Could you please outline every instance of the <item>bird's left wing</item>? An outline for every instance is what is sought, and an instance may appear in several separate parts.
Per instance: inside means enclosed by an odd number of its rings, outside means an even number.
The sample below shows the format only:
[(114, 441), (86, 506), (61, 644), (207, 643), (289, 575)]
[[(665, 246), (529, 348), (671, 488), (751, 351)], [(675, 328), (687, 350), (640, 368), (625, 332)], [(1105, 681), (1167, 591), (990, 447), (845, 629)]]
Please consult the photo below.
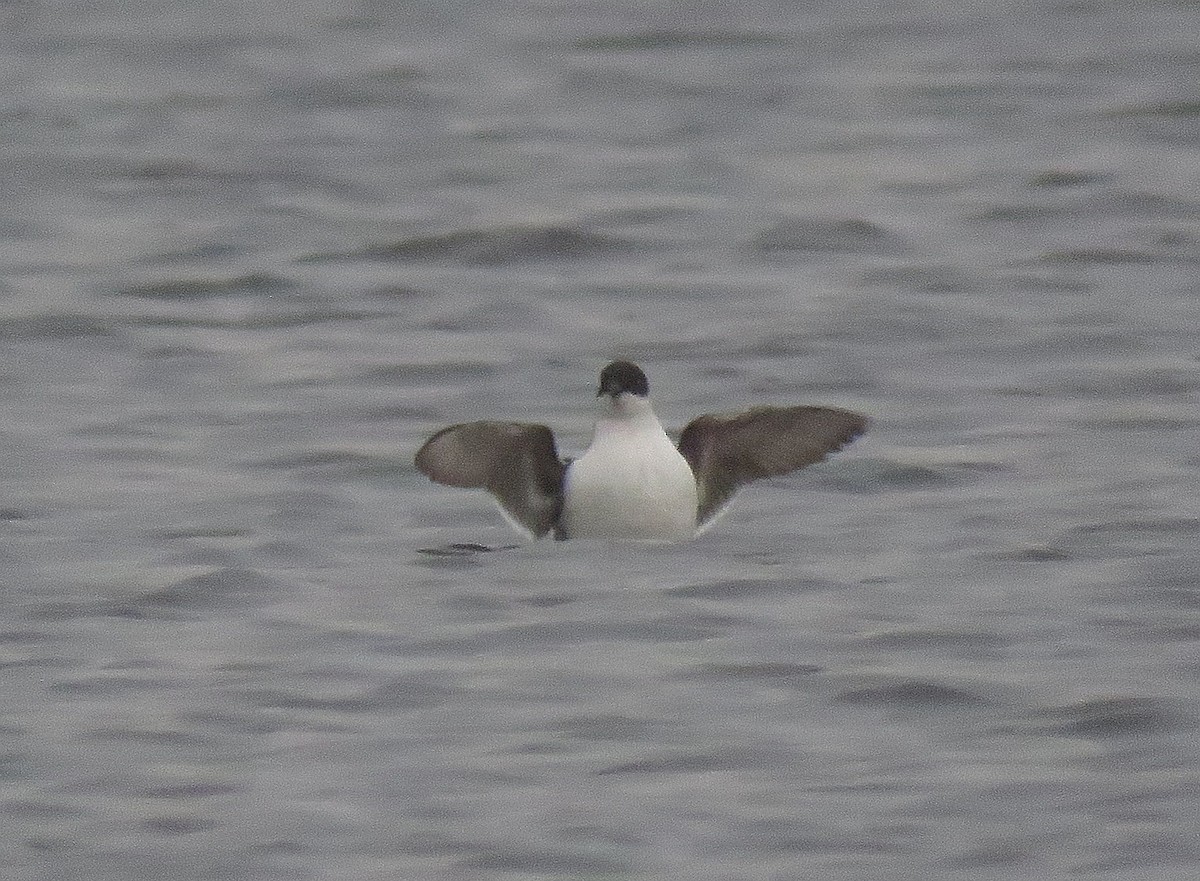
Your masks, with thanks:
[(843, 447), (866, 430), (869, 420), (861, 414), (837, 408), (813, 406), (761, 407), (737, 414), (710, 414), (701, 416), (689, 423), (682, 432), (678, 447), (695, 474), (699, 496), (697, 526), (701, 528), (723, 509), (741, 485), (753, 480), (787, 473), (822, 460), (826, 455)]
[(415, 463), (418, 469), (436, 482), (452, 486), (485, 489), (493, 495), (507, 514), (536, 537), (546, 535), (557, 522), (561, 509), (561, 488), (564, 465), (559, 458), (553, 432), (545, 425), (527, 423), (480, 421), (449, 426), (437, 432), (416, 452)]

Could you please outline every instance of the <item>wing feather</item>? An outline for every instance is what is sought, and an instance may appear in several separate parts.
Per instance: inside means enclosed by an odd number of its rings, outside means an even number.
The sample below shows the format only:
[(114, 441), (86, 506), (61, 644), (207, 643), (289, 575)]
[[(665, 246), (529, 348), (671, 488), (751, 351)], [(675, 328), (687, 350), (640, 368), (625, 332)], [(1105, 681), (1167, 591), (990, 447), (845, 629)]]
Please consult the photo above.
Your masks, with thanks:
[(722, 510), (742, 484), (761, 478), (785, 474), (822, 460), (829, 454), (845, 446), (866, 430), (869, 420), (861, 414), (837, 408), (813, 406), (761, 407), (737, 414), (708, 414), (698, 417), (685, 427), (678, 446), (696, 476), (699, 494), (697, 525), (702, 527)]
[(545, 425), (526, 423), (482, 421), (453, 425), (442, 429), (429, 438), (416, 454), (415, 466), (434, 481), (450, 486), (485, 489), (494, 496), (507, 514), (536, 537), (541, 537), (550, 531), (558, 520), (561, 509), (561, 488), (564, 465), (559, 459), (553, 432)]

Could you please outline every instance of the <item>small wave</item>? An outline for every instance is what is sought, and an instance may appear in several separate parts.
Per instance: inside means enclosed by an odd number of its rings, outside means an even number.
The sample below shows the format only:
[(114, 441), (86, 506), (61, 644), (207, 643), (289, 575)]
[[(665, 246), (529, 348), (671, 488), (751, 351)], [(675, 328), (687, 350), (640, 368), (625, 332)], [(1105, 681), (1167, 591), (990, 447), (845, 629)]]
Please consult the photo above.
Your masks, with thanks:
[(873, 458), (856, 458), (839, 462), (814, 472), (813, 478), (824, 486), (845, 492), (876, 493), (894, 489), (927, 489), (960, 485), (978, 480), (982, 471), (1001, 470), (1003, 466), (995, 463), (969, 463), (928, 465)]
[(269, 602), (276, 592), (277, 585), (274, 580), (256, 571), (247, 569), (225, 568), (207, 574), (189, 577), (142, 596), (131, 604), (131, 610), (157, 610), (202, 611), (239, 608)]
[(422, 84), (426, 77), (422, 69), (402, 64), (395, 64), (346, 75), (314, 77), (301, 82), (292, 82), (267, 94), (265, 100), (301, 106), (309, 111), (330, 108), (342, 111), (346, 108), (359, 106), (409, 108), (435, 103), (434, 93), (423, 90)]
[(142, 794), (149, 798), (170, 799), (199, 799), (240, 793), (245, 791), (248, 787), (236, 784), (204, 781), (191, 782), (157, 786), (143, 790)]
[(1200, 136), (1200, 100), (1166, 100), (1136, 104), (1115, 108), (1105, 114), (1108, 118), (1134, 126), (1147, 138), (1192, 149)]
[(69, 804), (53, 801), (47, 798), (18, 798), (6, 799), (3, 808), (5, 814), (15, 817), (43, 823), (88, 816), (94, 812), (76, 804)]
[(654, 721), (621, 714), (576, 715), (562, 720), (554, 727), (564, 735), (582, 740), (601, 741), (637, 741), (646, 737), (655, 727)]
[(135, 298), (180, 301), (198, 300), (242, 294), (257, 294), (274, 292), (286, 287), (286, 281), (273, 274), (262, 271), (227, 277), (186, 277), (170, 278), (129, 286), (120, 291), (121, 295)]
[(1112, 179), (1113, 175), (1108, 173), (1061, 168), (1046, 170), (1030, 177), (1027, 184), (1031, 187), (1041, 189), (1058, 189), (1079, 187), (1089, 184), (1108, 181)]
[(743, 748), (729, 748), (717, 751), (669, 754), (612, 765), (596, 770), (597, 775), (707, 773), (712, 772), (745, 770), (774, 764), (779, 758), (756, 750)]
[(762, 45), (771, 45), (782, 42), (782, 37), (776, 34), (754, 31), (730, 31), (720, 30), (706, 31), (675, 29), (652, 29), (627, 33), (599, 35), (577, 39), (571, 44), (574, 49), (582, 51), (616, 52), (647, 51), (681, 48), (729, 48)]
[(1077, 736), (1102, 739), (1124, 737), (1159, 732), (1180, 726), (1184, 722), (1173, 703), (1164, 699), (1149, 697), (1112, 696), (1085, 700), (1066, 706), (1046, 709), (1038, 715), (1046, 724), (1049, 732), (1067, 736)]
[(838, 694), (839, 699), (849, 703), (908, 709), (952, 707), (988, 703), (984, 699), (969, 691), (928, 680), (906, 679), (886, 680), (845, 690)]
[(1158, 116), (1200, 119), (1200, 101), (1186, 100), (1177, 100), (1173, 101), (1162, 101), (1131, 105), (1109, 111), (1108, 116)]
[(397, 242), (369, 245), (358, 254), (346, 255), (398, 261), (441, 261), (488, 265), (552, 259), (600, 257), (625, 253), (631, 244), (623, 239), (568, 224), (543, 226), (519, 225), (485, 229), (468, 229), (402, 239)]
[(371, 368), (355, 376), (355, 381), (389, 386), (406, 385), (425, 385), (431, 383), (454, 385), (468, 384), (486, 379), (497, 373), (499, 368), (495, 364), (481, 361), (458, 361), (437, 363), (411, 363), (391, 364)]
[(0, 339), (20, 340), (39, 339), (45, 340), (74, 339), (84, 337), (108, 337), (117, 334), (116, 323), (109, 317), (64, 313), (51, 313), (39, 315), (0, 319)]
[(154, 537), (169, 541), (191, 539), (230, 539), (245, 538), (254, 534), (251, 530), (239, 527), (213, 524), (197, 524), (188, 526), (166, 528), (155, 530), (149, 533)]
[(673, 587), (663, 591), (667, 596), (700, 599), (733, 601), (756, 598), (788, 596), (794, 594), (834, 590), (840, 587), (837, 583), (819, 579), (784, 578), (780, 579), (738, 579)]
[(1124, 400), (1137, 399), (1153, 395), (1185, 395), (1194, 392), (1200, 382), (1200, 368), (1191, 363), (1181, 361), (1177, 363), (1132, 363), (1110, 367), (1076, 366), (1049, 371), (1036, 375), (1022, 385), (1026, 390), (1039, 394), (1055, 394), (1080, 398), (1120, 398)]
[(1072, 555), (1065, 550), (1047, 545), (1030, 545), (996, 553), (993, 558), (1001, 560), (1010, 560), (1026, 563), (1041, 563), (1062, 562), (1072, 559)]
[(85, 740), (96, 742), (121, 743), (129, 745), (176, 747), (210, 747), (216, 742), (215, 738), (169, 727), (149, 728), (127, 724), (95, 727), (83, 732), (82, 736)]
[(215, 828), (222, 824), (217, 820), (191, 816), (170, 816), (150, 818), (141, 822), (138, 828), (150, 834), (162, 836), (185, 835)]
[(1038, 259), (1042, 263), (1057, 265), (1139, 265), (1153, 263), (1165, 258), (1162, 253), (1143, 249), (1098, 246), (1058, 249), (1054, 249), (1043, 252)]
[(419, 548), (418, 553), (434, 557), (468, 557), (478, 554), (506, 550), (517, 549), (521, 545), (514, 544), (491, 546), (474, 543), (452, 543), (447, 545), (427, 548)]
[(540, 319), (539, 310), (529, 303), (510, 299), (501, 299), (493, 302), (472, 305), (465, 308), (440, 312), (420, 326), (431, 331), (471, 332), (495, 333), (502, 330), (520, 330), (535, 327)]
[(1107, 556), (1115, 554), (1134, 556), (1151, 556), (1168, 552), (1175, 548), (1189, 546), (1200, 533), (1200, 519), (1191, 517), (1159, 516), (1148, 516), (1097, 522), (1074, 527), (1065, 531), (1055, 540), (1054, 545), (1078, 557)]
[(302, 469), (318, 472), (326, 476), (343, 479), (385, 477), (409, 473), (411, 467), (407, 461), (389, 455), (366, 453), (350, 450), (317, 449), (299, 451), (253, 462), (254, 467), (288, 471)]
[(751, 248), (758, 253), (769, 255), (791, 252), (811, 252), (816, 251), (865, 253), (896, 252), (904, 249), (904, 243), (896, 236), (881, 226), (863, 219), (836, 219), (801, 217), (793, 217), (784, 219), (754, 235), (751, 240)]
[(704, 663), (682, 674), (683, 678), (722, 682), (750, 682), (761, 685), (788, 687), (795, 687), (809, 681), (813, 675), (823, 672), (824, 668), (818, 665), (792, 662), (751, 662), (747, 663)]
[(522, 877), (597, 878), (629, 877), (631, 866), (627, 861), (592, 852), (572, 851), (561, 849), (522, 848), (506, 842), (498, 842), (479, 849), (480, 853), (458, 860), (459, 867), (490, 872), (517, 873)]
[(96, 675), (58, 681), (49, 686), (48, 691), (52, 694), (70, 697), (96, 698), (118, 696), (132, 691), (141, 694), (171, 688), (174, 684), (167, 680), (143, 676), (121, 675)]
[[(488, 629), (468, 636), (439, 638), (407, 645), (407, 654), (471, 654), (487, 651), (510, 651), (520, 648), (547, 648), (559, 645), (576, 645), (588, 642), (625, 642), (666, 643), (703, 641), (725, 635), (730, 628), (743, 623), (743, 619), (727, 616), (695, 614), (660, 617), (641, 621), (611, 621), (605, 622), (570, 620), (517, 625)], [(433, 559), (454, 560), (465, 558), (444, 557)]]
[(964, 268), (952, 265), (910, 264), (870, 269), (863, 273), (862, 280), (865, 285), (875, 287), (900, 288), (926, 294), (952, 294), (977, 293), (986, 290), (988, 285), (979, 275), (970, 273)]
[(257, 706), (269, 709), (330, 711), (354, 714), (425, 709), (444, 703), (452, 693), (452, 689), (409, 677), (398, 677), (390, 681), (349, 696), (343, 693), (324, 695), (314, 694), (307, 690), (261, 689), (247, 692), (245, 696)]
[(1011, 644), (1011, 639), (996, 633), (980, 631), (916, 628), (906, 629), (890, 629), (866, 635), (863, 640), (872, 647), (926, 652), (939, 650), (967, 654), (976, 657), (994, 652)]

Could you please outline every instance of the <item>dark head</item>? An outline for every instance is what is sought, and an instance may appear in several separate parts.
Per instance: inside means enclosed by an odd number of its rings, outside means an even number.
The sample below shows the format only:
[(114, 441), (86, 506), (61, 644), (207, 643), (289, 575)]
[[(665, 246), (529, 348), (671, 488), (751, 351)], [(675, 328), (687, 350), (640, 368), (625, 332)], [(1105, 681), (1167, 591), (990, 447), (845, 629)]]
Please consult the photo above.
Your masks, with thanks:
[(648, 384), (645, 374), (637, 365), (629, 361), (619, 360), (610, 363), (604, 368), (600, 376), (600, 385), (597, 393), (597, 397), (608, 395), (615, 399), (621, 392), (627, 392), (645, 398), (648, 394)]

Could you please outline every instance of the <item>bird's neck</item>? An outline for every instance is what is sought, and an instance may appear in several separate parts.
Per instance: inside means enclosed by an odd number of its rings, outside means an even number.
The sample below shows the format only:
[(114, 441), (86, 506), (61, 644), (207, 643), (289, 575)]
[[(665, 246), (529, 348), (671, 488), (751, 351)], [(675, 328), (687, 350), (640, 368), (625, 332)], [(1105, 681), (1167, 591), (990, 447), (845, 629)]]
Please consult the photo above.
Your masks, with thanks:
[(648, 398), (624, 392), (609, 400), (601, 421), (640, 423), (647, 422), (657, 424), (658, 422)]
[(664, 431), (647, 398), (626, 393), (622, 393), (608, 403), (603, 414), (596, 422), (593, 443), (623, 442), (623, 439), (659, 437), (664, 441), (669, 443)]

